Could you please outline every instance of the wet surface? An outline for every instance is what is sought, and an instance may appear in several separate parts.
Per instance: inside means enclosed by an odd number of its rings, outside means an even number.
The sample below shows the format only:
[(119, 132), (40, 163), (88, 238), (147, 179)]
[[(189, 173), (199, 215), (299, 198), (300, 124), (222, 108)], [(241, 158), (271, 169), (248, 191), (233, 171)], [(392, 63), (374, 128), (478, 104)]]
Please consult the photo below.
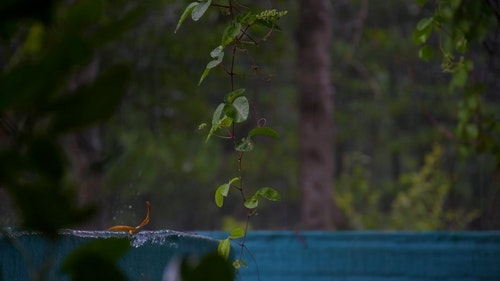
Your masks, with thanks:
[(39, 270), (46, 270), (47, 263), (51, 264), (47, 280), (70, 280), (59, 269), (60, 265), (67, 255), (77, 248), (93, 241), (112, 238), (127, 238), (130, 242), (130, 248), (120, 261), (120, 266), (126, 274), (130, 280), (161, 280), (162, 273), (171, 260), (182, 257), (198, 257), (217, 250), (218, 240), (197, 234), (167, 230), (149, 231), (145, 230), (132, 234), (124, 232), (77, 230), (67, 229), (61, 231), (59, 236), (54, 240), (49, 239), (39, 233), (11, 228), (2, 228), (0, 232), (0, 280), (29, 280), (33, 276), (40, 274)]
[(140, 231), (134, 234), (129, 234), (125, 232), (99, 231), (77, 230), (71, 230), (70, 229), (61, 231), (61, 235), (70, 235), (87, 238), (100, 238), (123, 237), (129, 237), (132, 247), (139, 247), (146, 244), (151, 245), (163, 245), (167, 243), (171, 246), (176, 247), (176, 241), (188, 239), (193, 240), (206, 241), (210, 243), (218, 243), (217, 240), (191, 233), (170, 230), (144, 231)]

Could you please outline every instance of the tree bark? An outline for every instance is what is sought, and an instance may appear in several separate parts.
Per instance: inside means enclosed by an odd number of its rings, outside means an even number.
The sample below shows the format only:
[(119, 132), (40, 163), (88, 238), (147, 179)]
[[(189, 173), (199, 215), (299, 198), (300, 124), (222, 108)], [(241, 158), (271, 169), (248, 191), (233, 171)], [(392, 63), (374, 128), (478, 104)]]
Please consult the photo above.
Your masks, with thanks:
[(332, 38), (332, 8), (329, 0), (300, 0), (300, 18), (297, 32), (298, 54), (298, 77), (300, 121), (299, 127), (300, 181), (302, 198), (301, 205), (301, 218), (304, 229), (332, 229), (341, 227), (341, 215), (334, 202), (333, 186), (334, 174), (334, 151), (333, 90), (330, 79), (331, 53), (330, 46)]

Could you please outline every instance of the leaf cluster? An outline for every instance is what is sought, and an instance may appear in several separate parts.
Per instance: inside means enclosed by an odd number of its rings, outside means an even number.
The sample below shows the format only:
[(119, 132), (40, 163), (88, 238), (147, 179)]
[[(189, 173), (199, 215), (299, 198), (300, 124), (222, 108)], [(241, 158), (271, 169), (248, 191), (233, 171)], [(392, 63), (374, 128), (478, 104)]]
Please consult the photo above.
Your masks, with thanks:
[[(280, 200), (280, 195), (275, 189), (268, 187), (259, 188), (252, 196), (246, 197), (241, 162), (245, 153), (251, 152), (254, 148), (253, 138), (257, 136), (267, 136), (276, 138), (280, 135), (272, 128), (258, 125), (249, 131), (245, 137), (238, 137), (234, 126), (248, 121), (250, 110), (250, 101), (245, 95), (245, 88), (234, 89), (235, 59), (238, 48), (243, 50), (243, 44), (260, 44), (250, 34), (251, 27), (259, 25), (270, 29), (269, 33), (264, 36), (263, 41), (274, 29), (278, 29), (276, 22), (287, 13), (274, 10), (264, 10), (258, 12), (236, 9), (234, 1), (228, 1), (226, 5), (215, 5), (226, 10), (229, 17), (229, 21), (221, 36), (220, 44), (210, 52), (211, 59), (207, 64), (199, 80), (198, 85), (202, 83), (211, 70), (223, 64), (226, 49), (232, 45), (230, 68), (226, 72), (231, 80), (231, 91), (224, 96), (224, 101), (219, 104), (213, 112), (211, 124), (206, 140), (215, 137), (232, 140), (238, 160), (238, 166), (239, 176), (231, 178), (227, 183), (219, 185), (215, 192), (215, 203), (218, 207), (222, 207), (225, 199), (228, 195), (231, 188), (237, 190), (243, 199), (243, 205), (247, 210), (247, 221), (245, 229), (237, 228), (232, 231), (228, 237), (220, 242), (218, 249), (219, 254), (227, 260), (229, 256), (231, 247), (231, 240), (242, 238), (241, 251), (244, 251), (246, 233), (248, 229), (248, 221), (258, 207), (260, 198), (276, 201)], [(177, 32), (184, 21), (189, 17), (194, 21), (198, 21), (213, 3), (209, 0), (201, 0), (188, 4), (181, 16), (174, 31)], [(233, 265), (237, 269), (246, 263), (240, 259), (234, 261)], [(199, 129), (207, 128), (205, 123), (200, 125)]]
[[(107, 119), (119, 105), (125, 92), (131, 72), (127, 63), (112, 63), (99, 65), (95, 71), (90, 70), (98, 58), (99, 50), (120, 37), (139, 19), (145, 10), (144, 6), (132, 4), (135, 9), (125, 9), (117, 3), (113, 10), (121, 12), (112, 15), (103, 1), (86, 0), (74, 1), (70, 4), (66, 1), (10, 1), (0, 4), (0, 47), (2, 51), (0, 68), (0, 189), (4, 189), (20, 211), (22, 228), (38, 231), (52, 239), (57, 239), (60, 229), (78, 225), (88, 220), (95, 211), (94, 206), (82, 206), (77, 202), (76, 187), (69, 174), (69, 161), (64, 141), (68, 137)], [(76, 250), (69, 255), (61, 268), (75, 280), (127, 280), (117, 265), (118, 259), (128, 250), (129, 240), (112, 239), (97, 241)]]
[[(24, 227), (40, 230), (51, 236), (56, 235), (58, 229), (79, 223), (88, 218), (92, 211), (89, 207), (81, 208), (77, 207), (74, 188), (68, 182), (66, 170), (68, 160), (60, 142), (62, 137), (95, 124), (109, 117), (119, 104), (126, 88), (126, 82), (130, 75), (129, 67), (125, 64), (113, 64), (103, 68), (87, 81), (79, 83), (74, 82), (95, 58), (96, 50), (125, 32), (130, 24), (139, 18), (143, 11), (140, 6), (116, 18), (103, 19), (101, 12), (104, 8), (103, 3), (99, 1), (83, 0), (71, 5), (58, 4), (57, 15), (41, 21), (26, 8), (27, 14), (21, 13), (19, 18), (6, 17), (0, 20), (0, 26), (13, 26), (6, 35), (5, 41), (20, 37), (22, 43), (6, 49), (7, 60), (0, 73), (0, 116), (2, 123), (2, 131), (6, 131), (7, 140), (2, 142), (0, 148), (0, 180), (20, 209)], [(18, 6), (2, 5), (0, 9), (1, 14)]]
[[(442, 61), (441, 66), (444, 72), (451, 73), (452, 77), (449, 86), (450, 91), (465, 89), (464, 97), (458, 109), (458, 117), (457, 136), (462, 143), (461, 147), (462, 155), (467, 156), (472, 150), (481, 153), (489, 151), (496, 155), (497, 163), (500, 163), (500, 148), (494, 144), (496, 137), (491, 137), (491, 133), (498, 135), (500, 131), (491, 121), (495, 119), (494, 114), (486, 111), (480, 95), (485, 92), (484, 85), (470, 78), (474, 69), (474, 62), (471, 54), (473, 46), (481, 44), (485, 47), (487, 52), (491, 53), (492, 46), (486, 40), (488, 36), (495, 33), (500, 26), (500, 19), (498, 9), (492, 1), (464, 1), (454, 0), (452, 1), (435, 1), (431, 16), (423, 18), (418, 22), (414, 34), (415, 43), (422, 46), (419, 51), (419, 57), (425, 60), (431, 59), (434, 55), (435, 49), (429, 39), (434, 32), (438, 38), (438, 48), (441, 54)], [(418, 4), (423, 5), (434, 1), (416, 0)], [(498, 40), (494, 39), (492, 44), (498, 44)]]
[[(252, 11), (242, 12), (234, 15), (235, 7), (234, 9), (232, 1), (228, 1), (229, 3), (226, 7), (229, 11), (231, 18), (230, 22), (225, 29), (221, 37), (221, 43), (210, 52), (210, 56), (212, 60), (208, 62), (199, 80), (198, 85), (200, 85), (210, 72), (213, 69), (222, 64), (225, 54), (224, 49), (235, 41), (238, 46), (246, 36), (250, 41), (244, 42), (257, 45), (259, 42), (254, 40), (249, 34), (251, 26), (262, 26), (270, 29), (270, 32), (275, 29), (279, 29), (277, 22), (282, 16), (286, 15), (287, 11), (281, 11), (279, 12), (274, 9), (270, 10), (264, 10), (257, 13)], [(200, 0), (197, 2), (192, 2), (186, 7), (179, 20), (176, 27), (175, 31), (176, 33), (184, 21), (190, 16), (193, 21), (198, 21), (206, 12), (212, 3), (212, 0)], [(264, 39), (271, 34), (269, 33)], [(233, 51), (233, 58), (234, 56), (234, 49)], [(231, 75), (233, 74), (231, 70)]]

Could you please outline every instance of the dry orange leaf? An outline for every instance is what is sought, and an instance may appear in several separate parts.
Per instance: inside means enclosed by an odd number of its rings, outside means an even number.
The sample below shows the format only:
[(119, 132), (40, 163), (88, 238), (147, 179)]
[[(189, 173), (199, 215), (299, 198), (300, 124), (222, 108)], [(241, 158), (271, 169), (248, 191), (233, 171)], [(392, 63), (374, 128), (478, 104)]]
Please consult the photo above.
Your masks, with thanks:
[(140, 229), (141, 228), (149, 223), (150, 218), (151, 206), (149, 201), (146, 201), (147, 207), (147, 214), (143, 221), (142, 221), (138, 226), (134, 227), (123, 225), (122, 225), (113, 226), (107, 229), (109, 231), (113, 231), (120, 232), (118, 231), (127, 232), (130, 234), (134, 234), (137, 233)]

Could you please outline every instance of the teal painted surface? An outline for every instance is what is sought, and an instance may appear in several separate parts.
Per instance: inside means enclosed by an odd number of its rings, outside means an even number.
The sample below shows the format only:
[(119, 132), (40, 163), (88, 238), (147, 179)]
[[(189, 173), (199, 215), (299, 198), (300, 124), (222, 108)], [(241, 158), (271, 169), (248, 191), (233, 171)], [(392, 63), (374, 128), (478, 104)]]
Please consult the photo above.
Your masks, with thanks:
[[(432, 280), (461, 281), (481, 280), (486, 281), (500, 281), (500, 232), (434, 232), (422, 233), (400, 232), (292, 232), (282, 231), (276, 232), (258, 231), (248, 233), (247, 246), (252, 255), (245, 254), (244, 259), (250, 267), (241, 271), (240, 280), (247, 281), (285, 280), (290, 281), (308, 280), (321, 281), (331, 280), (348, 281), (428, 281)], [(222, 238), (228, 234), (215, 232), (199, 232), (216, 238)]]
[[(255, 231), (249, 233), (246, 246), (253, 255), (246, 253), (243, 257), (250, 267), (242, 269), (239, 277), (239, 281), (292, 281), (305, 280), (324, 281), (329, 280), (352, 281), (403, 281), (444, 280), (470, 281), (475, 280), (500, 281), (500, 232), (439, 232), (419, 233), (397, 232), (301, 232), (279, 231)], [(131, 249), (120, 264), (132, 281), (160, 281), (163, 269), (174, 256), (188, 254), (200, 254), (215, 250), (219, 239), (225, 238), (228, 233), (216, 232), (197, 232), (200, 236), (171, 231), (144, 231), (130, 237)], [(125, 235), (106, 232), (91, 232), (77, 231), (64, 234), (61, 240), (56, 243), (50, 243), (39, 236), (25, 233), (8, 241), (4, 238), (0, 238), (0, 264), (1, 280), (6, 281), (29, 280), (30, 268), (39, 269), (46, 263), (58, 264), (67, 253), (76, 247), (93, 239), (101, 239)], [(48, 280), (68, 280), (56, 270), (50, 271)], [(31, 264), (20, 253), (19, 249), (23, 249)], [(238, 246), (233, 244), (237, 252)]]
[(106, 239), (110, 237), (129, 237), (131, 246), (125, 257), (119, 263), (130, 280), (153, 281), (160, 281), (165, 267), (173, 257), (189, 255), (190, 256), (199, 256), (209, 252), (217, 250), (218, 241), (211, 238), (190, 234), (166, 230), (164, 231), (142, 231), (132, 236), (125, 234), (102, 231), (65, 231), (56, 242), (48, 241), (39, 235), (26, 232), (11, 233), (10, 238), (0, 235), (0, 281), (18, 281), (37, 280), (34, 274), (38, 272), (42, 272), (46, 265), (53, 265), (47, 273), (45, 280), (56, 281), (65, 281), (70, 279), (59, 271), (59, 266), (66, 255), (72, 250), (79, 246), (96, 239)]

